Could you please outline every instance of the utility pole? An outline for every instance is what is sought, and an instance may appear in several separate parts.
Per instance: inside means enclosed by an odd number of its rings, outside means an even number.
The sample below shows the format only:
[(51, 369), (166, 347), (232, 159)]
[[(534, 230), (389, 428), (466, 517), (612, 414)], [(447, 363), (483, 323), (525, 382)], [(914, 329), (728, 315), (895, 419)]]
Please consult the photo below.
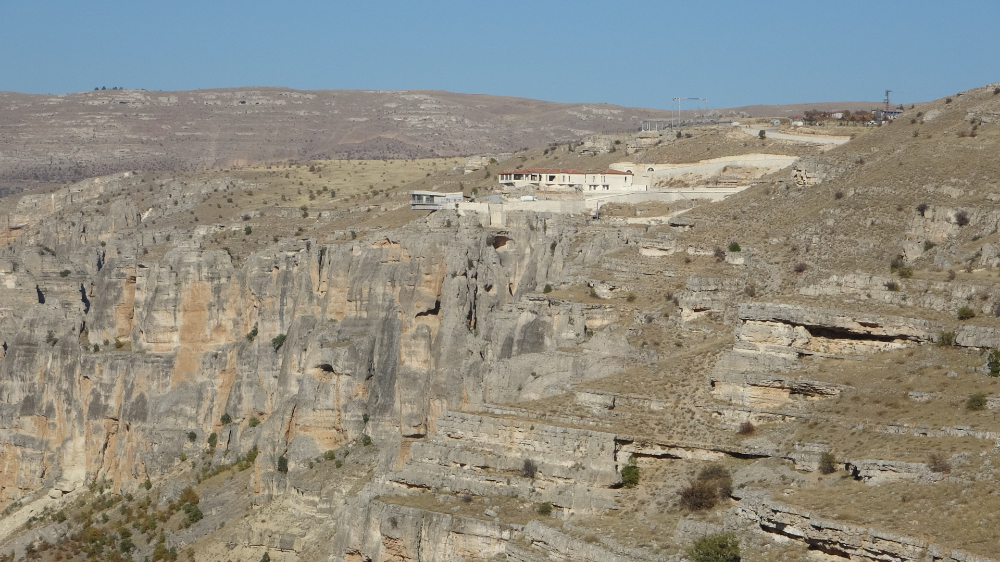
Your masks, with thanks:
[(889, 112), (890, 108), (890, 96), (891, 90), (885, 90), (885, 101), (884, 99), (885, 107), (885, 111)]
[(698, 100), (703, 101), (707, 109), (708, 100), (706, 98), (688, 97), (675, 97), (671, 100), (677, 102), (677, 124), (678, 130), (680, 127), (680, 108), (682, 100)]

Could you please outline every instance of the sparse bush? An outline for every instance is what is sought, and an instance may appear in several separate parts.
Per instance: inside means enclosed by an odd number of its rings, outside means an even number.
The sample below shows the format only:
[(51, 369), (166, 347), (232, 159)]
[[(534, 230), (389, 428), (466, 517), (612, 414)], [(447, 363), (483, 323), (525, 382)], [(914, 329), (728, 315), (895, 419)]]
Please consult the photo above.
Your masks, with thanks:
[(993, 95), (997, 95), (1000, 94), (1000, 87), (995, 87), (993, 91)]
[(974, 318), (976, 316), (975, 312), (971, 308), (967, 306), (963, 306), (958, 309), (956, 315), (959, 320), (966, 320)]
[(896, 281), (891, 280), (885, 283), (885, 288), (889, 291), (896, 292), (900, 290), (900, 286), (899, 285)]
[(552, 514), (553, 508), (552, 504), (549, 502), (545, 502), (538, 505), (536, 510), (538, 514), (545, 516), (549, 516)]
[(1000, 350), (994, 349), (989, 352), (987, 359), (988, 376), (995, 378), (1000, 376)]
[(555, 241), (553, 241), (550, 245), (550, 250), (553, 255), (555, 251), (557, 246), (557, 242)]
[(247, 341), (252, 343), (255, 339), (258, 334), (258, 325), (255, 323), (251, 331), (247, 333), (245, 337)]
[(944, 331), (939, 333), (937, 343), (941, 346), (954, 346), (956, 337), (956, 332), (952, 331)]
[(553, 289), (552, 288), (551, 284), (546, 284), (543, 289), (543, 293), (551, 293)]
[(925, 241), (923, 246), (924, 248), (924, 252), (929, 251), (934, 248), (936, 244), (928, 240), (929, 241)]
[(928, 453), (928, 459), (926, 463), (927, 468), (933, 472), (938, 473), (947, 473), (951, 471), (951, 466), (946, 457), (940, 453), (934, 452)]
[(286, 340), (286, 334), (280, 334), (271, 339), (271, 344), (275, 351), (278, 351), (284, 344)]
[(842, 199), (844, 196), (844, 195), (843, 191), (838, 190), (834, 195), (835, 199), (838, 200)]
[(900, 278), (904, 278), (905, 279), (913, 277), (913, 267), (901, 267), (897, 272)]
[(713, 255), (716, 261), (721, 263), (721, 262), (725, 261), (725, 256), (726, 256), (725, 252), (722, 248), (716, 247), (713, 251)]
[(70, 275), (71, 273), (71, 271), (67, 269), (63, 269), (65, 270), (60, 271), (59, 275), (64, 278)]
[(966, 211), (962, 210), (955, 214), (955, 222), (959, 227), (963, 227), (969, 224), (969, 220), (968, 215)]
[(524, 459), (521, 471), (521, 476), (527, 478), (535, 478), (538, 469), (537, 465), (533, 460), (529, 459)]
[(829, 452), (823, 452), (820, 457), (819, 465), (819, 469), (822, 474), (831, 474), (837, 471), (836, 460), (833, 454)]
[(965, 404), (967, 410), (972, 411), (980, 411), (986, 409), (987, 405), (986, 395), (981, 392), (977, 392), (970, 395)]
[(741, 556), (738, 539), (732, 534), (725, 533), (704, 536), (698, 539), (686, 552), (687, 557), (693, 562), (740, 562)]
[(753, 423), (749, 421), (745, 421), (740, 424), (738, 431), (739, 435), (747, 436), (752, 435), (755, 431), (755, 427)]
[(902, 256), (898, 255), (890, 259), (890, 270), (894, 272), (899, 269), (903, 267), (905, 263)]
[(802, 273), (808, 269), (808, 265), (802, 262), (798, 262), (794, 267), (794, 272), (797, 273)]
[(697, 480), (690, 483), (688, 487), (684, 488), (680, 491), (680, 502), (681, 506), (690, 511), (700, 511), (710, 509), (714, 507), (718, 499), (718, 489), (711, 482), (703, 480)]
[(953, 99), (951, 97), (947, 97), (945, 101), (946, 104), (948, 104), (952, 103)]
[(956, 275), (954, 271), (953, 270), (949, 270), (948, 272), (947, 279), (949, 281), (953, 281), (956, 277)]
[(48, 330), (46, 337), (45, 342), (51, 346), (54, 346), (58, 343), (59, 339), (55, 337), (53, 330)]
[(259, 419), (255, 416), (254, 416), (249, 419), (248, 424), (250, 428), (254, 428), (257, 427), (261, 423)]
[(626, 297), (626, 301), (630, 303), (634, 302), (636, 300), (637, 296), (633, 293), (629, 293)]
[(224, 413), (221, 417), (221, 420), (220, 420), (223, 425), (227, 425), (232, 423), (232, 417), (228, 413)]
[(631, 457), (626, 465), (620, 470), (623, 486), (626, 488), (635, 488), (639, 482), (640, 476), (640, 471), (637, 465), (634, 457)]
[(741, 246), (736, 241), (732, 241), (729, 245), (728, 247), (728, 251), (731, 252), (741, 252)]

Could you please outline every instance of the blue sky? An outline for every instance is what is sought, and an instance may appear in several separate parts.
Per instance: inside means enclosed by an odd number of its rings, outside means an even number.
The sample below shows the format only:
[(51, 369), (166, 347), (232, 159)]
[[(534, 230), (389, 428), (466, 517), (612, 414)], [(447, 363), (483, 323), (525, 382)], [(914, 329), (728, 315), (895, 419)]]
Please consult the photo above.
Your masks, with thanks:
[(164, 90), (249, 86), (284, 86), (303, 89), (431, 89), (518, 96), (565, 102), (603, 102), (642, 107), (669, 107), (673, 96), (707, 97), (711, 108), (755, 104), (880, 99), (887, 88), (896, 102), (924, 101), (1000, 80), (1000, 2), (971, 0), (959, 2), (889, 1), (798, 2), (777, 0), (741, 1), (475, 1), (331, 0), (245, 1), (0, 0), (0, 90), (36, 93), (61, 93), (116, 86)]

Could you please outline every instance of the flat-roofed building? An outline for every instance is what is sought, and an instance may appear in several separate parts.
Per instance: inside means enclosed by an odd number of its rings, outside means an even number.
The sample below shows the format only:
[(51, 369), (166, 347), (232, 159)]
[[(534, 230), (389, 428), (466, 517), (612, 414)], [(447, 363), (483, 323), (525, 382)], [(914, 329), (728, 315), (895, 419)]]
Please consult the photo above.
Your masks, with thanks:
[(411, 209), (416, 210), (431, 210), (454, 209), (458, 207), (458, 204), (464, 201), (464, 197), (462, 192), (454, 192), (446, 193), (427, 191), (411, 191)]
[(512, 170), (503, 170), (497, 175), (500, 184), (518, 188), (532, 188), (556, 191), (646, 191), (646, 185), (635, 185), (633, 181), (634, 175), (630, 172), (609, 169), (594, 171), (582, 171), (573, 169), (551, 168), (520, 168)]

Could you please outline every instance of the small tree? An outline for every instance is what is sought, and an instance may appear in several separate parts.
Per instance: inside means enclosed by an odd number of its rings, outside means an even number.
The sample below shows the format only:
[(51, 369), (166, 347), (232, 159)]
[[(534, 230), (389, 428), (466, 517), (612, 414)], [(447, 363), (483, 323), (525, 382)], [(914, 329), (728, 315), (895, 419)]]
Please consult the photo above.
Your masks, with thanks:
[(213, 452), (217, 445), (218, 437), (217, 433), (213, 432), (209, 436), (207, 442), (210, 448)]
[(959, 227), (963, 227), (969, 224), (970, 220), (969, 220), (967, 212), (963, 210), (958, 212), (955, 216), (955, 222)]
[(553, 289), (552, 288), (551, 284), (546, 284), (543, 289), (543, 293), (551, 293)]
[(636, 487), (639, 482), (640, 476), (640, 471), (636, 463), (635, 457), (633, 455), (629, 460), (627, 464), (621, 469), (621, 475), (623, 486), (630, 489)]
[(732, 241), (729, 245), (728, 247), (728, 251), (731, 252), (741, 252), (741, 246), (736, 241)]
[(193, 443), (197, 440), (197, 433), (193, 431), (190, 431), (187, 435), (188, 440)]
[(759, 139), (762, 140), (766, 139), (766, 131), (764, 130), (760, 130), (758, 134)]
[(741, 562), (741, 556), (739, 542), (732, 533), (710, 535), (699, 538), (692, 547), (687, 550), (686, 555), (693, 562)]
[(829, 452), (825, 452), (820, 455), (819, 469), (822, 474), (831, 474), (837, 471), (835, 456)]
[(271, 343), (275, 351), (277, 351), (282, 347), (286, 340), (286, 334), (280, 334), (271, 339)]
[(521, 471), (521, 476), (532, 479), (536, 476), (538, 469), (537, 464), (533, 460), (529, 459), (524, 459)]
[(232, 418), (230, 414), (226, 413), (225, 413), (221, 416), (221, 420), (220, 420), (223, 425), (227, 425), (232, 423)]

